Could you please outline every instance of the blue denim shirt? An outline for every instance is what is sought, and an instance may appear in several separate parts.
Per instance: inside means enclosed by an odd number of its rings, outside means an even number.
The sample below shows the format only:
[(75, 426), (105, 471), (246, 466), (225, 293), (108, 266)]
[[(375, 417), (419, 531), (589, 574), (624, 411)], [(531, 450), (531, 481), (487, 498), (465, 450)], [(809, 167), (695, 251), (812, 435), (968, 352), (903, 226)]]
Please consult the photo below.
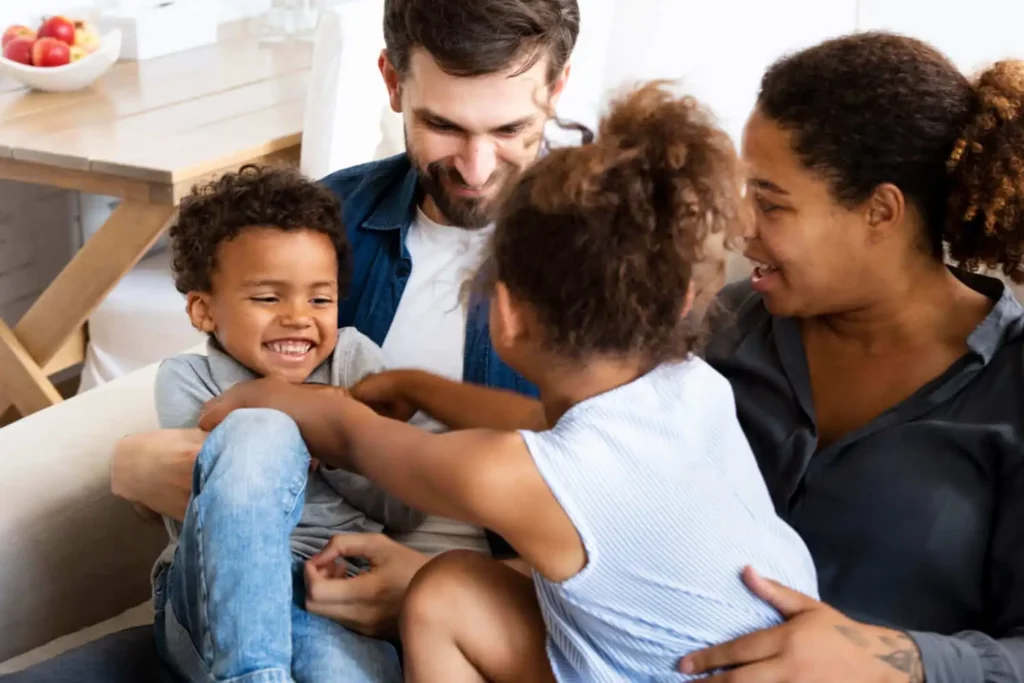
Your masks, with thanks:
[[(397, 156), (338, 171), (321, 181), (340, 198), (352, 252), (352, 278), (347, 298), (339, 305), (339, 325), (354, 326), (378, 345), (382, 345), (394, 318), (413, 266), (406, 244), (407, 235), (421, 197), (417, 172), (403, 153)], [(492, 346), (489, 333), (487, 299), (481, 298), (472, 300), (466, 328), (463, 381), (537, 396), (537, 389), (499, 359)]]

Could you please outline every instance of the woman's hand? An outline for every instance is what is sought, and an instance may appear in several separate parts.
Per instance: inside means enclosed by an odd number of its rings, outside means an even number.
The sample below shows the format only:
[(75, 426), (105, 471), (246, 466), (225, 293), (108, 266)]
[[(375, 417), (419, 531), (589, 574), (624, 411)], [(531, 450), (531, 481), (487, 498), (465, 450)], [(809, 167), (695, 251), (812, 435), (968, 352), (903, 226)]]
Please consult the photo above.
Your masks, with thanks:
[(351, 388), (350, 392), (352, 397), (367, 405), (383, 416), (406, 422), (417, 412), (417, 408), (409, 401), (404, 391), (404, 384), (408, 376), (407, 371), (396, 370), (383, 372), (368, 376)]
[(924, 683), (924, 674), (917, 645), (903, 632), (855, 622), (829, 606), (771, 580), (764, 579), (749, 567), (744, 572), (744, 581), (753, 593), (777, 609), (786, 620), (784, 624), (747, 635), (726, 643), (691, 654), (681, 661), (679, 670), (689, 674), (698, 674), (725, 670), (707, 679), (710, 683)]
[[(351, 630), (368, 636), (380, 638), (396, 637), (398, 633), (398, 618), (404, 596), (413, 577), (429, 558), (385, 536), (376, 534), (345, 534), (334, 536), (322, 552), (308, 561), (305, 567), (306, 589), (306, 610), (337, 622)], [(362, 557), (370, 562), (370, 570), (346, 579), (344, 563), (336, 564), (337, 558)]]

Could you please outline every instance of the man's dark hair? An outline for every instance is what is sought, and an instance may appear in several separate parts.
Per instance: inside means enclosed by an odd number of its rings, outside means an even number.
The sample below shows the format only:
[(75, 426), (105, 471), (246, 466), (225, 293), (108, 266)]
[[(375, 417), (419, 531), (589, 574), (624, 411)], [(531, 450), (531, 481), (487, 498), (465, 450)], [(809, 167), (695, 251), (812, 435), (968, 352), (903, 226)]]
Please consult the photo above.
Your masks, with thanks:
[(334, 193), (290, 168), (246, 165), (236, 173), (228, 173), (213, 181), (196, 187), (181, 202), (178, 216), (170, 231), (173, 255), (172, 268), (177, 289), (182, 293), (193, 291), (210, 291), (212, 274), (216, 267), (216, 253), (219, 245), (238, 236), (244, 229), (255, 227), (271, 227), (286, 231), (309, 230), (327, 235), (335, 245), (339, 267), (338, 280), (340, 293), (346, 290), (349, 271), (349, 246), (342, 220), (340, 204)]
[(385, 0), (384, 33), (388, 57), (401, 78), (407, 75), (412, 51), (419, 47), (424, 48), (445, 72), (457, 76), (475, 76), (496, 73), (518, 64), (517, 74), (526, 71), (544, 57), (549, 59), (548, 79), (552, 82), (568, 61), (579, 33), (580, 17), (576, 0)]

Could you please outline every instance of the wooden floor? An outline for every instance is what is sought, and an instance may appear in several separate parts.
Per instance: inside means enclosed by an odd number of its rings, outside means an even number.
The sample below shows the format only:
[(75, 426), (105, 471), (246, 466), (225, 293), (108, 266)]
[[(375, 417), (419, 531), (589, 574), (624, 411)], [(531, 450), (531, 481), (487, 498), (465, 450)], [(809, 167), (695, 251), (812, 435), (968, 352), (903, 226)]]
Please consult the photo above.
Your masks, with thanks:
[[(55, 385), (60, 394), (66, 399), (75, 395), (79, 386), (81, 375), (77, 374)], [(0, 416), (0, 429), (16, 421), (20, 416), (15, 408), (11, 407)]]

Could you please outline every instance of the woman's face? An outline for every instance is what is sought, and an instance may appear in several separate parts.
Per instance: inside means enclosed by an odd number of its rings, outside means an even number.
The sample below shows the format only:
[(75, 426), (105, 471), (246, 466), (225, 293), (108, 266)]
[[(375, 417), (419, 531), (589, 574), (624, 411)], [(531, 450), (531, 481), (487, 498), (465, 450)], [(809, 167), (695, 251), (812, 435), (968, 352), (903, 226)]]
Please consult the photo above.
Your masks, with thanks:
[(749, 191), (753, 194), (757, 211), (754, 233), (744, 252), (755, 267), (752, 277), (753, 288), (763, 294), (767, 308), (774, 315), (804, 317), (839, 312), (856, 308), (864, 290), (867, 260), (867, 233), (864, 211), (847, 209), (833, 198), (828, 181), (818, 173), (805, 167), (791, 147), (790, 134), (756, 110), (747, 123), (743, 139), (743, 155), (749, 170)]

